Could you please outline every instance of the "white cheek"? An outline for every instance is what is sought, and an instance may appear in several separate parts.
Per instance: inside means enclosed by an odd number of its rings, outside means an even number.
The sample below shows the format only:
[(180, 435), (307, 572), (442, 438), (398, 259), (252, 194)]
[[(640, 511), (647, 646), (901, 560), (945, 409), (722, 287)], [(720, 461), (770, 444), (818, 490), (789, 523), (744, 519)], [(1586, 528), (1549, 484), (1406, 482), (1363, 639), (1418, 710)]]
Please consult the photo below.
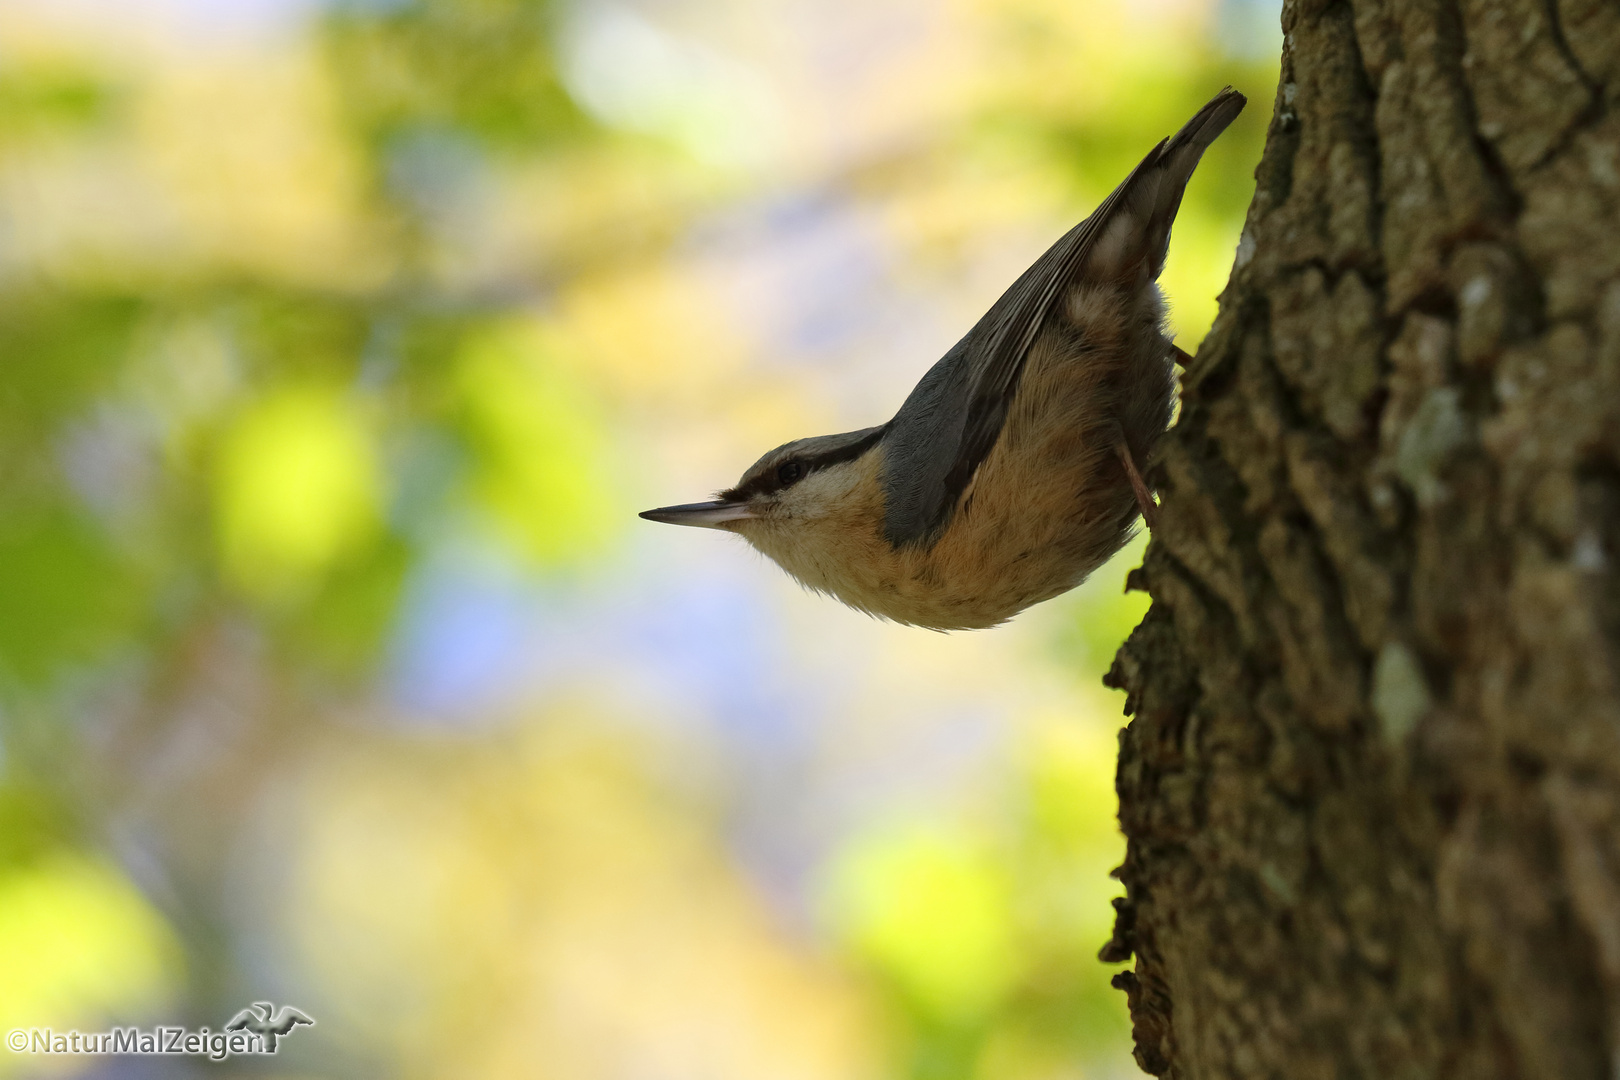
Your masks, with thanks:
[(799, 483), (778, 495), (774, 517), (785, 522), (810, 522), (822, 520), (841, 508), (851, 494), (850, 485), (854, 477), (850, 475), (850, 470), (833, 467), (813, 472)]
[(777, 495), (772, 504), (756, 521), (750, 522), (744, 534), (751, 544), (808, 586), (831, 591), (839, 574), (835, 550), (840, 546), (838, 532), (859, 478), (852, 469), (836, 467), (815, 471), (799, 483)]

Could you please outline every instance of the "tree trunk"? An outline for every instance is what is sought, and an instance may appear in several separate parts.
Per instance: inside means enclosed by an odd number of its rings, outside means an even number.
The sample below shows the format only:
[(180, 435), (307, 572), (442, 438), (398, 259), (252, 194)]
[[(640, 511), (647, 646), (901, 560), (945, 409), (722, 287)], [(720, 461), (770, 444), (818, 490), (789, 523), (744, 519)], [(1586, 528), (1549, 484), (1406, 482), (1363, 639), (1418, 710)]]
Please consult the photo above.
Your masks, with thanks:
[(1115, 981), (1128, 991), (1141, 1066), (1157, 1076), (1184, 1078), (1422, 1078), (1599, 1080), (1620, 1069), (1620, 173), (1620, 4), (1606, 0), (1289, 0), (1281, 83), (1255, 198), (1217, 322), (1185, 377), (1181, 415), (1154, 466), (1162, 520), (1133, 583), (1150, 592), (1154, 606), (1119, 654), (1109, 682), (1129, 691), (1117, 784), (1128, 847), (1118, 925), (1104, 959), (1137, 961)]

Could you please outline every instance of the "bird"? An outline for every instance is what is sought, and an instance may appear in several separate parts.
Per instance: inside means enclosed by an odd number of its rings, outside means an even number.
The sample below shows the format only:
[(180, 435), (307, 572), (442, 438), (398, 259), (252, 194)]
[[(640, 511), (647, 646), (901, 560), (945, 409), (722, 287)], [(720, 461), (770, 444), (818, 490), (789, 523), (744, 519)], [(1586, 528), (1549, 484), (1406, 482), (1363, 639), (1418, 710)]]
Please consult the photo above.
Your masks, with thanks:
[(1057, 240), (923, 377), (887, 423), (848, 432), (793, 440), (765, 454), (711, 501), (659, 507), (639, 515), (655, 522), (711, 528), (738, 534), (805, 586), (881, 619), (942, 631), (993, 628), (1026, 608), (1076, 587), (1134, 536), (1137, 515), (1153, 530), (1157, 507), (1140, 471), (1170, 423), (1176, 363), (1190, 359), (1166, 334), (1164, 300), (1157, 285), (1183, 192), (1203, 153), (1245, 107), (1246, 97), (1227, 86), (1177, 132), (1157, 144), (1092, 214)]
[(275, 1053), (278, 1037), (287, 1035), (298, 1025), (314, 1026), (315, 1020), (293, 1006), (282, 1006), (278, 1012), (270, 1002), (258, 1002), (241, 1010), (223, 1027), (224, 1031), (245, 1031), (262, 1036), (266, 1053)]

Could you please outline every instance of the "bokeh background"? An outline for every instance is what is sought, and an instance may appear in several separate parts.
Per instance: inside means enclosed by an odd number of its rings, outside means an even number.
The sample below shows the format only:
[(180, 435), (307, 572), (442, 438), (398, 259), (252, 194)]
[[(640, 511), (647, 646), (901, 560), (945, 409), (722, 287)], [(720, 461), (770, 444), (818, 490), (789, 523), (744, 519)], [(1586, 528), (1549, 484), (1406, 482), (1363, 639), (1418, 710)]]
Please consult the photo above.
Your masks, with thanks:
[(990, 633), (944, 635), (884, 625), (803, 592), (734, 538), (638, 521), (637, 509), (703, 498), (787, 438), (876, 424), (1018, 273), (1224, 83), (1249, 92), (1251, 107), (1205, 159), (1178, 220), (1165, 282), (1180, 343), (1194, 350), (1229, 270), (1276, 80), (1276, 3), (1263, 0), (7, 0), (0, 4), (0, 1029), (164, 1022), (215, 1027), (252, 1000), (292, 1003), (318, 1019), (267, 1062), (46, 1059), (0, 1051), (0, 1076), (537, 1077), (562, 1080), (1053, 1080), (1133, 1076), (1124, 1001), (1095, 953), (1108, 936), (1121, 854), (1111, 776), (1123, 700), (1098, 681), (1146, 601), (1121, 589), (1138, 543), (1074, 592)]

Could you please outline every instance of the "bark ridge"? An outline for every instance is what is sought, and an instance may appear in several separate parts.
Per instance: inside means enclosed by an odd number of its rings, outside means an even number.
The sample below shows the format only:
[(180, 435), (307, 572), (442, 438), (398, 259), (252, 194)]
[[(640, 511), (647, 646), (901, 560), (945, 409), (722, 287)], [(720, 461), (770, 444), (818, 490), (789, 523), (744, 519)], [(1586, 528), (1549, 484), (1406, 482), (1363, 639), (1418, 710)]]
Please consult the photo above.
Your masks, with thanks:
[(1118, 776), (1127, 891), (1105, 959), (1137, 961), (1117, 982), (1130, 997), (1141, 1067), (1168, 1078), (1600, 1080), (1620, 1062), (1620, 482), (1620, 6), (1610, 0), (1288, 0), (1282, 75), (1256, 193), (1217, 323), (1184, 378), (1182, 414), (1154, 463), (1162, 520), (1135, 581), (1154, 601), (1108, 678), (1129, 695)]

